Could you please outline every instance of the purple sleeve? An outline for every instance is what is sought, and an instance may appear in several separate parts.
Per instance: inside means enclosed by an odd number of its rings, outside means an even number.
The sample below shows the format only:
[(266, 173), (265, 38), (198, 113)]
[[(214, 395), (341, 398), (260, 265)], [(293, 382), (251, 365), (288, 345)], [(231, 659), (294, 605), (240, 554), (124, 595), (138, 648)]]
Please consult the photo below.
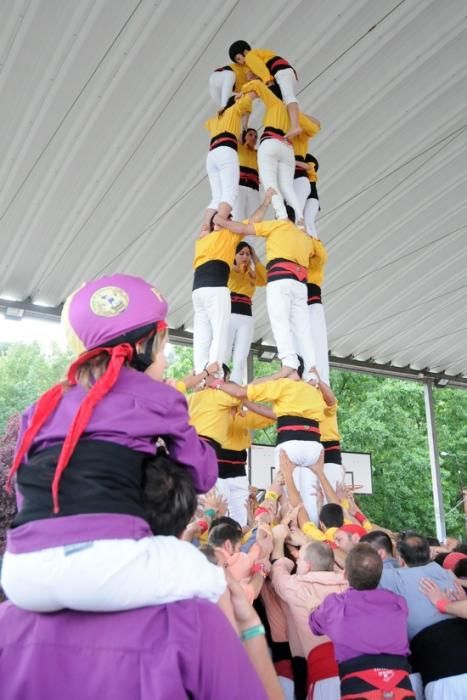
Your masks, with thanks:
[(317, 609), (310, 614), (309, 623), (310, 628), (313, 634), (318, 635), (325, 635), (329, 636), (326, 623), (328, 615), (328, 610), (332, 605), (332, 599), (334, 594), (330, 594)]
[(218, 476), (218, 468), (216, 454), (212, 447), (199, 438), (194, 428), (190, 425), (186, 400), (180, 392), (173, 390), (172, 401), (167, 413), (170, 417), (164, 427), (163, 437), (166, 442), (170, 455), (175, 459), (185, 465), (192, 475), (194, 485), (197, 493), (205, 493), (214, 486)]
[(198, 651), (201, 659), (201, 667), (199, 675), (199, 693), (195, 696), (209, 700), (237, 700), (243, 698), (250, 700), (267, 700), (267, 695), (263, 685), (254, 669), (242, 644), (227, 619), (217, 606), (209, 604), (202, 604), (202, 609)]

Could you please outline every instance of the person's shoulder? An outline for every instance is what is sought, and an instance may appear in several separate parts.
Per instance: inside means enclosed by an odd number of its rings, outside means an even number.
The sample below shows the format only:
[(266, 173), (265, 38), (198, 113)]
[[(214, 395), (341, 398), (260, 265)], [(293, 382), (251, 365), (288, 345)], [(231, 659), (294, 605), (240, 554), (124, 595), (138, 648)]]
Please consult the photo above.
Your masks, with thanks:
[(183, 395), (173, 387), (166, 383), (155, 380), (148, 376), (145, 372), (141, 372), (124, 366), (121, 371), (120, 375), (114, 389), (118, 393), (131, 395), (147, 404), (173, 403), (179, 399), (184, 400)]

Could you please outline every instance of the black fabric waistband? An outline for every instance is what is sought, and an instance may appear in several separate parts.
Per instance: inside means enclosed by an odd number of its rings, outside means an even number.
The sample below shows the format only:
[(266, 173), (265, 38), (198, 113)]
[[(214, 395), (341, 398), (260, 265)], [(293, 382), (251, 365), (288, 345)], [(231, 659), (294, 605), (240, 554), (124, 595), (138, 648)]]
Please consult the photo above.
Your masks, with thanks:
[[(296, 167), (295, 170), (294, 175), (294, 179), (297, 179), (303, 177), (308, 179), (308, 174), (306, 170), (301, 168)], [(295, 159), (296, 163), (304, 163), (306, 162), (304, 157), (296, 154)]]
[(306, 418), (299, 416), (280, 416), (277, 420), (277, 432), (276, 445), (291, 440), (296, 440), (314, 442), (320, 442), (320, 437), (319, 422), (315, 420)]
[(216, 148), (223, 146), (231, 148), (236, 151), (238, 150), (238, 146), (237, 139), (235, 135), (229, 132), (222, 132), (211, 139), (210, 144), (209, 150), (213, 150)]
[(245, 295), (239, 294), (231, 291), (231, 313), (248, 316), (252, 316), (252, 299)]
[(225, 66), (215, 69), (214, 72), (230, 71), (233, 72), (233, 68), (232, 70), (231, 66), (228, 65), (226, 66)]
[(272, 76), (274, 76), (281, 70), (287, 69), (291, 68), (294, 72), (297, 79), (297, 75), (295, 69), (289, 64), (287, 60), (279, 56), (274, 56), (266, 62), (266, 66), (267, 66)]
[(272, 139), (285, 136), (285, 131), (276, 128), (271, 126), (265, 126), (262, 134), (260, 140), (260, 144), (264, 141), (272, 138)]
[(307, 198), (308, 199), (319, 199), (318, 195), (316, 182), (311, 182), (310, 180), (310, 193)]
[(252, 189), (259, 190), (259, 175), (256, 169), (240, 165), (240, 172), (239, 183), (241, 186), (248, 187)]
[(247, 449), (239, 451), (220, 448), (218, 455), (219, 478), (231, 478), (233, 477), (246, 476)]
[(219, 260), (211, 260), (197, 267), (194, 272), (193, 291), (199, 288), (208, 287), (227, 287), (230, 270), (229, 266), (226, 262)]
[(267, 274), (267, 279), (268, 283), (284, 279), (291, 279), (306, 284), (306, 268), (305, 268), (294, 261), (287, 260), (287, 259), (278, 258), (270, 261), (266, 264)]
[(321, 287), (313, 283), (307, 282), (307, 305), (319, 304), (323, 303), (322, 302), (322, 298)]
[(200, 439), (201, 439), (209, 444), (214, 450), (216, 454), (217, 457), (221, 449), (221, 445), (219, 442), (212, 438), (208, 436), (203, 435), (199, 435)]
[(15, 518), (13, 527), (17, 527), (26, 523), (40, 519), (92, 513), (112, 513), (132, 515), (147, 519), (142, 504), (143, 485), (145, 464), (152, 456), (114, 443), (101, 440), (79, 440), (67, 467), (61, 477), (59, 488), (59, 513), (54, 517), (51, 489), (57, 463), (63, 444), (58, 444), (30, 455), (27, 463), (22, 464), (18, 472), (17, 482), (19, 490), (24, 499), (22, 508)]
[[(381, 655), (363, 655), (342, 663), (338, 665), (341, 682), (341, 696), (342, 700), (358, 697), (362, 699), (374, 697), (377, 686), (374, 685), (368, 672), (386, 670), (401, 671), (401, 678), (394, 678), (391, 688), (388, 680), (387, 684), (388, 697), (391, 690), (399, 689), (403, 692), (396, 696), (403, 699), (415, 698), (410, 681), (409, 674), (411, 670), (407, 658), (399, 655), (379, 654)], [(385, 697), (381, 691), (381, 697)]]
[(460, 618), (451, 618), (425, 628), (410, 641), (412, 670), (421, 674), (424, 685), (433, 681), (452, 676), (460, 675), (467, 673), (467, 620)]
[(340, 441), (336, 440), (330, 441), (321, 441), (324, 451), (324, 463), (342, 464), (342, 461), (340, 445)]

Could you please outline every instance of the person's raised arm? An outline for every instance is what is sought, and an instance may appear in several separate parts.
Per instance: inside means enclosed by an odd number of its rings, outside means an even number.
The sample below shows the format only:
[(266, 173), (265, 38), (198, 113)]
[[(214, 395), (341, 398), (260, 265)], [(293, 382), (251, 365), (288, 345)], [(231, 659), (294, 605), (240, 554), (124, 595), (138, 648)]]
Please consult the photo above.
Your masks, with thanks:
[(244, 223), (222, 218), (219, 214), (216, 214), (214, 218), (214, 224), (222, 228), (229, 230), (234, 233), (244, 236), (249, 235), (256, 235), (254, 225), (250, 223), (244, 224)]
[(336, 404), (337, 400), (335, 395), (330, 386), (318, 376), (318, 387), (322, 394), (324, 400), (327, 406), (332, 406)]
[(339, 501), (336, 492), (330, 483), (325, 474), (324, 469), (324, 448), (320, 453), (319, 459), (315, 464), (310, 467), (313, 472), (318, 478), (327, 500), (330, 503), (335, 503), (339, 505)]
[(280, 454), (280, 469), (283, 475), (290, 505), (294, 508), (298, 508), (297, 518), (298, 526), (302, 528), (311, 521), (302, 500), (301, 496), (294, 482), (293, 475), (296, 466), (289, 458), (285, 451), (281, 449)]
[(217, 379), (209, 375), (206, 379), (206, 385), (212, 388), (221, 390), (226, 393), (235, 398), (242, 399), (247, 398), (247, 387), (243, 386), (233, 383), (229, 382), (225, 382), (221, 379)]
[(249, 223), (252, 224), (262, 222), (266, 213), (268, 208), (271, 203), (273, 196), (277, 194), (276, 190), (273, 188), (268, 188), (265, 193), (263, 201), (257, 209), (253, 213), (249, 218)]
[(187, 390), (199, 385), (202, 381), (206, 380), (208, 376), (216, 373), (219, 369), (219, 365), (216, 362), (209, 365), (200, 373), (195, 374), (184, 377), (181, 381), (185, 386)]
[(290, 373), (290, 369), (287, 369), (283, 367), (279, 371), (270, 375), (266, 375), (262, 377), (258, 377), (253, 380), (250, 384), (256, 385), (275, 380), (288, 377)]
[(273, 410), (269, 407), (262, 404), (258, 404), (247, 400), (242, 403), (247, 409), (258, 415), (269, 419), (276, 420), (276, 415)]

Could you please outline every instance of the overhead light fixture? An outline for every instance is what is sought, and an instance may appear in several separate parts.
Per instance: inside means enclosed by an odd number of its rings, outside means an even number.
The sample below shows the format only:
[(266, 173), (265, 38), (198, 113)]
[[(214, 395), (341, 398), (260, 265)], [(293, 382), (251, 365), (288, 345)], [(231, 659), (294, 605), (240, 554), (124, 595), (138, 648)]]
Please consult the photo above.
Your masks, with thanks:
[(259, 350), (258, 353), (258, 359), (263, 362), (271, 362), (275, 359), (277, 355), (276, 351), (272, 350), (265, 349), (263, 350)]
[(24, 314), (24, 309), (17, 307), (6, 307), (4, 314), (5, 318), (9, 319), (10, 320), (16, 320), (20, 321), (23, 318)]
[(445, 377), (438, 378), (440, 379), (435, 380), (435, 385), (439, 387), (446, 387), (449, 383), (449, 379)]

